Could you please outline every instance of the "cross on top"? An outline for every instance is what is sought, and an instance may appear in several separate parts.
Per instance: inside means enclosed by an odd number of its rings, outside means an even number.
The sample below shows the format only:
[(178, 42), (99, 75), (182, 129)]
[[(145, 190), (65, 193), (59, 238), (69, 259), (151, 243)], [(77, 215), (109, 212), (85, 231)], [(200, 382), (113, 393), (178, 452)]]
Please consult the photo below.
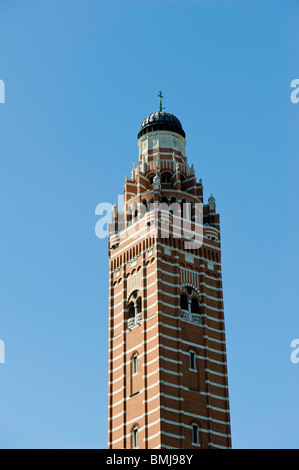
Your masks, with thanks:
[(159, 111), (161, 112), (163, 111), (162, 102), (162, 98), (164, 98), (163, 95), (162, 91), (159, 91), (158, 95), (159, 99)]

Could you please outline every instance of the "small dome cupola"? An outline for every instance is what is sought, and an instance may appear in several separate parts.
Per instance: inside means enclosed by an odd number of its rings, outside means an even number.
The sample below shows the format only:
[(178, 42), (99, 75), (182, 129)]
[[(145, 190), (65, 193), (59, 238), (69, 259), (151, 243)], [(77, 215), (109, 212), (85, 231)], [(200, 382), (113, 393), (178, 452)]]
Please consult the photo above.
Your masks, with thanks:
[(144, 119), (141, 125), (140, 130), (138, 134), (138, 140), (142, 136), (150, 132), (159, 131), (158, 130), (175, 132), (185, 138), (185, 133), (183, 129), (182, 125), (178, 118), (174, 115), (170, 113), (163, 111), (158, 111), (151, 114)]
[(152, 113), (144, 119), (141, 125), (140, 130), (138, 134), (138, 139), (144, 135), (151, 132), (162, 131), (168, 131), (177, 133), (185, 139), (185, 133), (183, 129), (182, 125), (178, 118), (174, 115), (165, 111), (165, 109), (162, 105), (162, 101), (163, 95), (161, 90), (158, 94), (159, 100), (159, 111)]
[(139, 159), (139, 163), (143, 165), (143, 161), (147, 162), (151, 160), (161, 159), (160, 154), (163, 155), (162, 159), (169, 159), (173, 161), (177, 160), (185, 163), (185, 147), (186, 143), (184, 130), (180, 121), (175, 115), (165, 111), (165, 109), (162, 105), (163, 94), (160, 90), (158, 96), (160, 100), (159, 111), (154, 112), (147, 116), (142, 122), (138, 135)]

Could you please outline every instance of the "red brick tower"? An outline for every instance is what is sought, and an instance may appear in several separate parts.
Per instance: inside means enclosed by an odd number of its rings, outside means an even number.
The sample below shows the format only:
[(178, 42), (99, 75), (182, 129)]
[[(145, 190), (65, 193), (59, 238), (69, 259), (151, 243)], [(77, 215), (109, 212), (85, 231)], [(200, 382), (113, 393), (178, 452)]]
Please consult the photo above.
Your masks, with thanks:
[[(185, 153), (185, 133), (179, 120), (173, 115), (164, 111), (150, 114), (142, 123), (138, 136), (139, 158), (138, 167), (134, 163), (131, 178), (127, 177), (124, 189), (124, 209), (122, 214), (114, 205), (109, 244), (110, 285), (109, 308), (109, 419), (108, 445), (109, 449), (166, 449), (227, 448), (231, 447), (225, 332), (223, 305), (219, 216), (215, 211), (215, 199), (211, 196), (207, 204), (203, 205), (203, 190), (201, 179), (197, 183), (193, 166), (189, 167)], [(190, 248), (190, 242), (195, 233), (201, 234)], [(183, 222), (188, 223), (182, 231)]]

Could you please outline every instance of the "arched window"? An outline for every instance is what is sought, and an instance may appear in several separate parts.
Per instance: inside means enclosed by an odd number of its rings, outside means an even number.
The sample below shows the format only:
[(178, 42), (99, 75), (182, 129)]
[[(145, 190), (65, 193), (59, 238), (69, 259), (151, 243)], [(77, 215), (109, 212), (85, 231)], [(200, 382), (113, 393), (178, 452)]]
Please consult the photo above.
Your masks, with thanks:
[(162, 176), (162, 183), (169, 183), (171, 182), (172, 174), (169, 172), (163, 172), (161, 176)]
[(188, 300), (186, 295), (184, 294), (182, 294), (181, 297), (181, 309), (184, 310), (188, 310)]
[(149, 183), (151, 185), (153, 185), (153, 182), (155, 175), (154, 173), (150, 173), (152, 174), (148, 175)]
[(195, 313), (197, 314), (201, 313), (199, 311), (199, 303), (197, 299), (196, 298), (192, 298), (191, 303), (191, 313)]
[(146, 199), (144, 199), (143, 198), (142, 203), (145, 207), (147, 212), (148, 210), (148, 203)]
[(195, 288), (191, 286), (185, 286), (180, 298), (181, 308), (181, 320), (189, 322), (199, 325), (201, 325), (203, 321), (202, 315), (203, 313), (201, 309), (199, 299), (194, 295), (197, 295)]
[(165, 196), (164, 195), (161, 199), (161, 203), (163, 203), (169, 205), (169, 201), (167, 197)]
[[(138, 290), (134, 290), (131, 294), (128, 300), (128, 313), (127, 326), (129, 330), (138, 325), (141, 324), (142, 318), (142, 299)], [(133, 272), (132, 270), (132, 274), (133, 276)]]

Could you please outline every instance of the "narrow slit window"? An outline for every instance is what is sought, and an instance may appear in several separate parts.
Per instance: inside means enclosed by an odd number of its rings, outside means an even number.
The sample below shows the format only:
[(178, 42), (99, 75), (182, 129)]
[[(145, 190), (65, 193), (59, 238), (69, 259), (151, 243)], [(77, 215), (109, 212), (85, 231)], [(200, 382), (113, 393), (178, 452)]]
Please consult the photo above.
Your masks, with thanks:
[(137, 363), (137, 355), (136, 355), (134, 356), (133, 357), (133, 374), (136, 374), (138, 372)]
[(195, 444), (199, 444), (199, 440), (198, 433), (199, 430), (198, 425), (194, 424), (192, 426), (192, 442)]
[(196, 359), (195, 352), (191, 351), (190, 354), (190, 369), (192, 370), (196, 370)]
[(138, 446), (138, 428), (134, 428), (133, 433), (133, 448), (137, 448)]

